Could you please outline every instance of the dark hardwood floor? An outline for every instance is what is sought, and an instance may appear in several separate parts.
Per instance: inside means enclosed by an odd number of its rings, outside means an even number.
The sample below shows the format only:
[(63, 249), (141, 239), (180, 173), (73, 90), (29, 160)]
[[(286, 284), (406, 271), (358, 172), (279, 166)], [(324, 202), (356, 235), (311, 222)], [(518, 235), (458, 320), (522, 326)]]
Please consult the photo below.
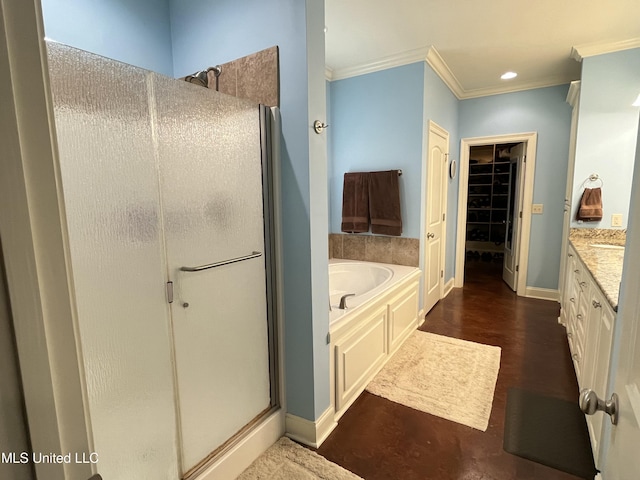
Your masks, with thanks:
[(564, 328), (557, 323), (559, 305), (555, 302), (517, 297), (501, 279), (501, 265), (493, 262), (468, 261), (464, 289), (455, 289), (429, 312), (421, 330), (481, 343), (500, 346), (502, 350), (501, 363), (488, 430), (483, 432), (421, 412), (373, 395), (365, 391), (341, 419), (338, 426), (318, 450), (319, 454), (368, 480), (386, 479), (419, 480), (505, 480), (509, 479), (536, 480), (576, 480), (574, 476), (507, 453), (502, 448), (507, 388), (515, 386), (571, 400), (577, 400), (578, 388), (568, 349)]

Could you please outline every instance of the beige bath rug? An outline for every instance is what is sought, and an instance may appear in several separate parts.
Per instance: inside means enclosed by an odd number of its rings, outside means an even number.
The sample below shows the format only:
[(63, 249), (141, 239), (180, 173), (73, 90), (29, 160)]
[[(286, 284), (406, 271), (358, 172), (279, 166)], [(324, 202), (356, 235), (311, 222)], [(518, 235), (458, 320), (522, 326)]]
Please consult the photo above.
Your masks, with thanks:
[(283, 436), (279, 441), (272, 446), (249, 466), (236, 480), (350, 480), (362, 480), (360, 477), (329, 461), (323, 457), (299, 445)]
[(452, 338), (420, 331), (416, 331), (394, 355), (382, 370), (366, 388), (369, 392), (415, 409), (435, 415), (483, 431), (487, 429), (492, 406), (496, 381), (500, 364), (501, 348)]

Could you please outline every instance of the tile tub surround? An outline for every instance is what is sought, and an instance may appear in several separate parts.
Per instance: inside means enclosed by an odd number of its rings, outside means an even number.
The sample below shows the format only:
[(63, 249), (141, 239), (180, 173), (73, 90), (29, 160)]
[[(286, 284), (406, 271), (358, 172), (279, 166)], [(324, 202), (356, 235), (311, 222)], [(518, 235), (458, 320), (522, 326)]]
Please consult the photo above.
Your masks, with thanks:
[(626, 241), (626, 230), (610, 229), (594, 229), (572, 228), (570, 232), (569, 239), (581, 259), (615, 311), (617, 311), (619, 290), (622, 273), (624, 254), (624, 250), (611, 249), (592, 247), (594, 243), (624, 246)]
[(371, 235), (345, 234), (329, 234), (329, 258), (335, 258), (401, 265), (419, 267), (419, 239)]

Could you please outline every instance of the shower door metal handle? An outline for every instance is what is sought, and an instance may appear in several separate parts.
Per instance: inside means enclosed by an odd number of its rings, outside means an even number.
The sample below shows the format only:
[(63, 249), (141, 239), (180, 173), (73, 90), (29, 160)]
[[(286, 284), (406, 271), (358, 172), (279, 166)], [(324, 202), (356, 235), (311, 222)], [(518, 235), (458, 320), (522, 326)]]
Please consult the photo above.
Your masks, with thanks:
[(194, 267), (190, 267), (184, 266), (180, 268), (181, 271), (190, 272), (195, 272), (205, 270), (222, 266), (243, 261), (259, 257), (262, 255), (262, 252), (254, 251), (253, 250), (252, 254), (244, 256), (226, 260), (204, 265)]

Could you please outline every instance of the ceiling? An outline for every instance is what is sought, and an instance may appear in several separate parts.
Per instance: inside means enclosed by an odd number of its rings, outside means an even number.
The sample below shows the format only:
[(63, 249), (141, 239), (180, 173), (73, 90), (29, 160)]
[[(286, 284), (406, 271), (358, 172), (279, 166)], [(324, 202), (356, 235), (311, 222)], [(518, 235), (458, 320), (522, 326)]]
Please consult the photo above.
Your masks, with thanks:
[[(426, 59), (460, 99), (498, 93), (567, 83), (580, 78), (580, 64), (576, 58), (628, 48), (640, 47), (640, 0), (334, 0), (325, 0), (326, 46), (326, 62), (328, 75), (334, 80)], [(518, 72), (517, 78), (507, 81), (499, 79), (500, 75), (510, 70)]]

